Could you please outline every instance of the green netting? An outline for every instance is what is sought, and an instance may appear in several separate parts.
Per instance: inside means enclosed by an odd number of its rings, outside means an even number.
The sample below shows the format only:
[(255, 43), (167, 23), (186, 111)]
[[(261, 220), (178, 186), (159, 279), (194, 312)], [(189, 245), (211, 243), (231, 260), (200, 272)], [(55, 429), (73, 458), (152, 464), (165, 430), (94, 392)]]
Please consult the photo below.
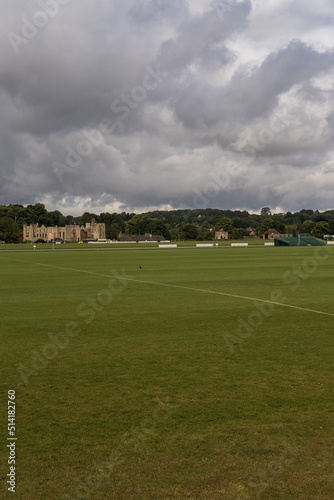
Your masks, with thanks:
[(274, 239), (274, 242), (275, 246), (297, 246), (298, 242), (298, 239), (294, 237), (278, 237)]
[(322, 246), (326, 245), (326, 242), (310, 236), (304, 236), (298, 237), (291, 236), (293, 237), (278, 237), (274, 239), (274, 242), (275, 246)]
[(327, 243), (321, 240), (310, 236), (305, 236), (301, 238), (307, 245), (316, 246), (325, 246), (326, 244)]

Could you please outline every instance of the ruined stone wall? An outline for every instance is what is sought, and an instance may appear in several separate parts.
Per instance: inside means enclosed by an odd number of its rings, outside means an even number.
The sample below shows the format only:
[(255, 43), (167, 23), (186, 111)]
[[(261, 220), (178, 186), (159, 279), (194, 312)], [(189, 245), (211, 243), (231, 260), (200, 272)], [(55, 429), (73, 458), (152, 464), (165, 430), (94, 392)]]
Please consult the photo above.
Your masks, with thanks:
[(67, 225), (64, 227), (45, 227), (43, 224), (40, 228), (38, 224), (23, 225), (23, 241), (30, 241), (34, 242), (38, 239), (43, 239), (49, 242), (53, 240), (54, 238), (61, 239), (67, 242), (77, 242), (81, 240), (84, 235), (88, 239), (105, 239), (105, 223), (95, 223), (94, 218), (91, 223), (86, 223), (85, 227), (77, 225)]

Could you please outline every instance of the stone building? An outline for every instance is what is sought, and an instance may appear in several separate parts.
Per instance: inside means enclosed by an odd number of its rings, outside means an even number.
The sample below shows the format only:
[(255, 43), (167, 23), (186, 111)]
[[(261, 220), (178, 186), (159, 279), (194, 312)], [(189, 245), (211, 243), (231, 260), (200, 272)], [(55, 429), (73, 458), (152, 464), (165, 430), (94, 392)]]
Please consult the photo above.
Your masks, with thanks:
[(68, 242), (76, 242), (88, 239), (92, 240), (105, 239), (105, 223), (96, 223), (94, 218), (90, 223), (86, 222), (85, 226), (81, 226), (73, 224), (62, 227), (55, 226), (53, 227), (47, 227), (43, 225), (40, 228), (38, 224), (23, 225), (23, 241), (30, 241), (34, 242), (38, 239), (42, 239), (48, 242), (55, 240), (60, 240)]
[(272, 240), (276, 237), (283, 236), (280, 232), (275, 229), (271, 228), (261, 234), (262, 239), (268, 239)]
[(249, 233), (249, 237), (255, 237), (257, 236), (257, 232), (256, 228), (249, 227), (246, 229)]
[(223, 229), (220, 230), (215, 232), (215, 240), (228, 239), (228, 232), (223, 230)]

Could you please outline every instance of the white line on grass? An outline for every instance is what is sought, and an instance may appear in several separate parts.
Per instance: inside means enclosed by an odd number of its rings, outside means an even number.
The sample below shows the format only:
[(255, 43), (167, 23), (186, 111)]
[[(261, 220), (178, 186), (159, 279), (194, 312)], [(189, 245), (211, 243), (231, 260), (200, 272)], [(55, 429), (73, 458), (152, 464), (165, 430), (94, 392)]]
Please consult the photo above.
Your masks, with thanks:
[[(122, 279), (129, 281), (146, 284), (169, 287), (185, 290), (189, 290), (203, 293), (207, 293), (240, 299), (261, 302), (294, 309), (309, 312), (333, 317), (334, 313), (330, 313), (296, 306), (268, 300), (232, 294), (222, 292), (203, 289), (199, 288), (189, 287), (179, 285), (156, 282), (140, 280), (132, 278), (126, 278), (122, 276)], [(37, 262), (34, 264), (38, 265), (67, 271), (71, 271), (105, 277), (108, 278), (112, 278), (115, 276), (90, 271), (71, 268), (66, 267), (54, 266), (48, 264), (38, 263)], [(3, 258), (10, 261), (22, 262), (20, 263), (28, 263), (22, 260), (14, 259), (9, 259), (5, 257)]]

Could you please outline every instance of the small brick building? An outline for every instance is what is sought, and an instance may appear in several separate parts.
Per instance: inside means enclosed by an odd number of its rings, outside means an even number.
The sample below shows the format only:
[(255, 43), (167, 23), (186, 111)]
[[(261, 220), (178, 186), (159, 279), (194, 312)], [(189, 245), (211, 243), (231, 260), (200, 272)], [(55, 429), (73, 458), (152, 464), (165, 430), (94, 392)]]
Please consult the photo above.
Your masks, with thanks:
[(273, 240), (276, 237), (281, 236), (281, 233), (275, 229), (271, 228), (269, 229), (263, 233), (262, 234), (262, 238), (265, 239)]

